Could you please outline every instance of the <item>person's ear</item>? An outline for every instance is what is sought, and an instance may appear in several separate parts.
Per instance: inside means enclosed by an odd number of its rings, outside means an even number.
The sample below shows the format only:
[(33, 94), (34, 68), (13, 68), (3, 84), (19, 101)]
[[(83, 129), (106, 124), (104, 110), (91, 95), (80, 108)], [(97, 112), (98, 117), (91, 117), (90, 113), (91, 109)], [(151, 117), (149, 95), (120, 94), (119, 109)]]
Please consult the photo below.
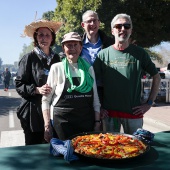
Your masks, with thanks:
[(65, 52), (64, 45), (65, 44), (62, 44), (62, 48), (63, 52)]
[(81, 22), (81, 25), (84, 29), (84, 24), (85, 23)]
[(114, 34), (114, 29), (111, 29), (111, 32), (113, 36)]

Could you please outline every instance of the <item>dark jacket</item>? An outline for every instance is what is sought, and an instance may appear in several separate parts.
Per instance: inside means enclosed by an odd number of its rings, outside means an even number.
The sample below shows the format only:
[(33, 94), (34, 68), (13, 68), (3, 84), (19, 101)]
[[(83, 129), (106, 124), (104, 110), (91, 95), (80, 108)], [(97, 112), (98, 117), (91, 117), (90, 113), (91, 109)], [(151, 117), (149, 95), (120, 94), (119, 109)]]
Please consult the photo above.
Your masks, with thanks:
[(33, 52), (27, 54), (23, 57), (19, 63), (19, 67), (15, 81), (16, 83), (16, 90), (18, 93), (22, 98), (23, 99), (21, 104), (18, 108), (17, 111), (17, 115), (21, 122), (28, 128), (32, 131), (44, 131), (44, 124), (42, 112), (41, 107), (41, 101), (42, 95), (38, 94), (35, 94), (35, 89), (36, 87), (40, 87), (46, 83), (47, 78), (46, 71), (49, 70), (52, 64), (60, 61), (58, 55), (54, 55), (53, 59), (51, 61), (50, 65), (47, 65), (47, 63), (45, 59), (40, 59), (34, 51), (31, 51)]
[(3, 74), (4, 82), (9, 82), (11, 77), (11, 75), (10, 71), (4, 71)]
[[(98, 30), (98, 32), (102, 42), (102, 49), (106, 48), (113, 44), (114, 44), (115, 40), (114, 37), (110, 37), (105, 34), (102, 30)], [(83, 42), (86, 37), (86, 34), (85, 32), (82, 36), (82, 37)]]

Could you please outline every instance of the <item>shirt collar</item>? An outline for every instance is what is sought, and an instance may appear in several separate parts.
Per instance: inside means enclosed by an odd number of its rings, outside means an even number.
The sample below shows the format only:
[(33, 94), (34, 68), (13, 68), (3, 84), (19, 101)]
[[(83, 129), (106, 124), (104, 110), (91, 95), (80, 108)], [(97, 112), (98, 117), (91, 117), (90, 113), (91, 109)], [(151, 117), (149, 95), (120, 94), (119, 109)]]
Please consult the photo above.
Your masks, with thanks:
[[(91, 43), (89, 44), (94, 44), (92, 43), (90, 42), (87, 36), (87, 34), (86, 34), (84, 42), (84, 44)], [(95, 44), (96, 44), (101, 40), (99, 35), (98, 38), (98, 39), (96, 43)]]

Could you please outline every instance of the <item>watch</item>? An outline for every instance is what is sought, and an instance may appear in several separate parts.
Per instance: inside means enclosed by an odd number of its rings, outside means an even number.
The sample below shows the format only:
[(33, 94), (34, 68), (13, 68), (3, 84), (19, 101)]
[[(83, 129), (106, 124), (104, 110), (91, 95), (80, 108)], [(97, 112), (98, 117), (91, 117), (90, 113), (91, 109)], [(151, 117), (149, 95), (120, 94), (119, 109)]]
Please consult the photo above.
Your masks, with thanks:
[(152, 106), (153, 102), (152, 100), (148, 100), (147, 103), (148, 105)]

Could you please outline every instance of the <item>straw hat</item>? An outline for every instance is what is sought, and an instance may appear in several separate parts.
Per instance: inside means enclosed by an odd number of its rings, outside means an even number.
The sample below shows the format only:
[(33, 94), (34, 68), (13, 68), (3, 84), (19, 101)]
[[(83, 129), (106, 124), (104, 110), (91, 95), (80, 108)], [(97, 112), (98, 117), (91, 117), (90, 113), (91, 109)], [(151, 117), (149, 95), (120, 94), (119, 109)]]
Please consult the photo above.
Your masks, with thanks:
[(63, 39), (61, 43), (63, 43), (69, 41), (80, 41), (81, 43), (82, 39), (81, 36), (76, 32), (70, 32), (66, 34), (63, 36)]
[(39, 20), (39, 21), (32, 22), (31, 24), (25, 26), (24, 32), (24, 36), (25, 35), (29, 37), (33, 37), (33, 35), (36, 30), (37, 29), (41, 27), (45, 27), (49, 28), (52, 32), (56, 33), (59, 29), (61, 27), (62, 23), (54, 21), (43, 20)]

